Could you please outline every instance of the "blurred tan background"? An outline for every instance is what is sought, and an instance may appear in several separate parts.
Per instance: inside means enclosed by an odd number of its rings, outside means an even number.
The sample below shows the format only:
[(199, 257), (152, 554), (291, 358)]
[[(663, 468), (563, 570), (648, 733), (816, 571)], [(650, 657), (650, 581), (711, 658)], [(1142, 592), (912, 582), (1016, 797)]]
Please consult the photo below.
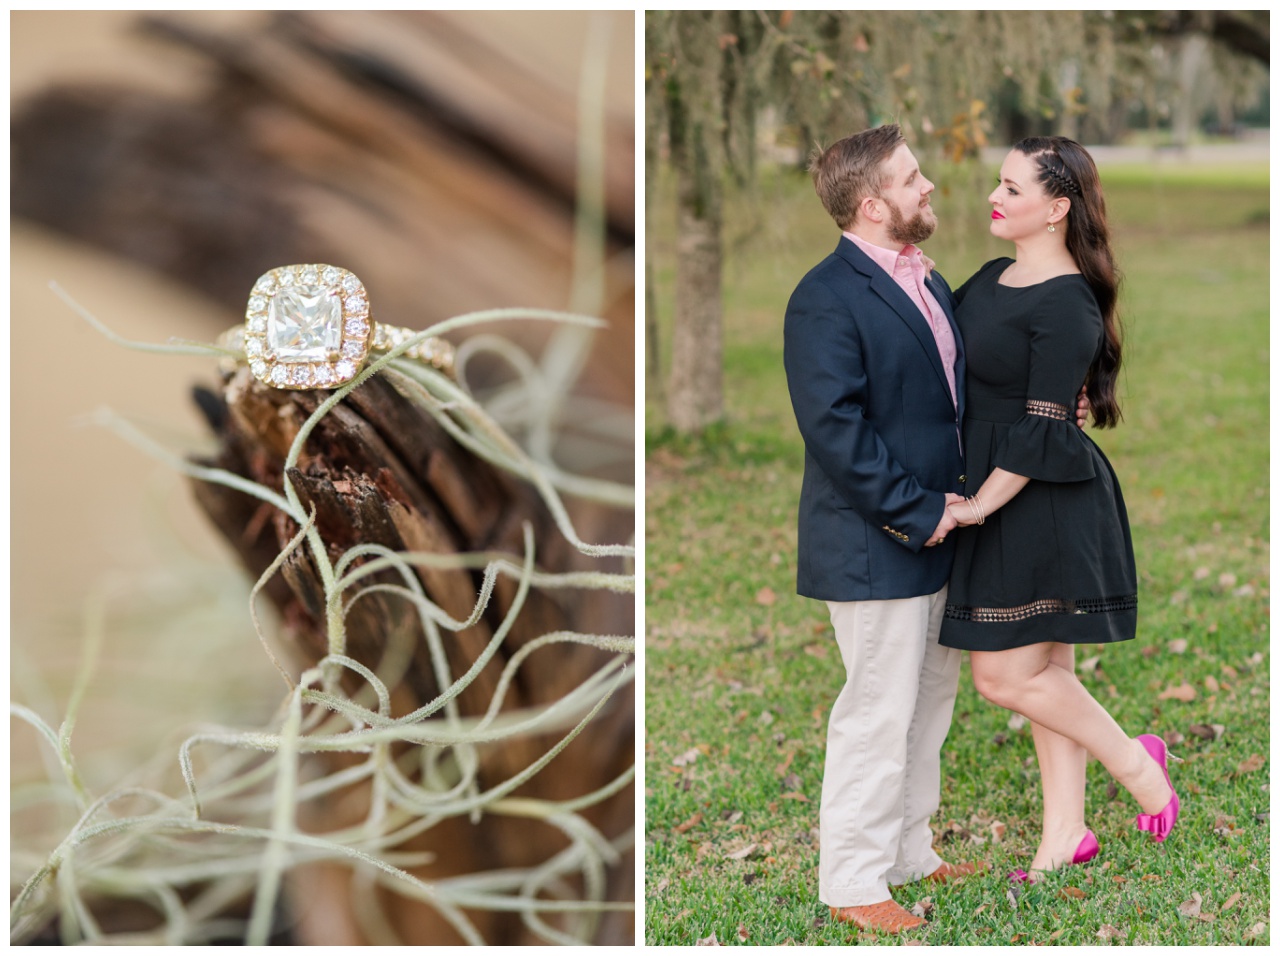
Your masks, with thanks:
[[(11, 247), (11, 654), (13, 694), (56, 720), (78, 655), (85, 595), (105, 581), (142, 583), (169, 624), (152, 634), (145, 661), (118, 656), (133, 645), (109, 629), (104, 676), (89, 695), (93, 720), (76, 732), (86, 743), (162, 706), (144, 679), (208, 686), (202, 661), (242, 666), (241, 692), (278, 680), (249, 630), (236, 563), (193, 504), (184, 479), (83, 417), (104, 405), (139, 423), (176, 452), (199, 451), (208, 439), (190, 389), (216, 381), (215, 360), (138, 354), (106, 342), (48, 289), (54, 280), (117, 333), (134, 340), (161, 343), (174, 336), (208, 341), (241, 319), (250, 286), (260, 271), (292, 262), (330, 261), (358, 272), (381, 320), (417, 328), (460, 312), (508, 305), (568, 309), (574, 300), (574, 209), (580, 79), (592, 43), (602, 70), (606, 237), (599, 306), (611, 329), (599, 339), (583, 389), (611, 402), (632, 402), (634, 17), (631, 13), (511, 12), (309, 14), (201, 13), (162, 15), (144, 30), (139, 14), (123, 12), (14, 12), (10, 17), (13, 148)], [(225, 629), (202, 625), (200, 641), (172, 632), (182, 617), (163, 607), (163, 594), (225, 612)], [(119, 675), (143, 679), (142, 693), (114, 701), (101, 687)], [(15, 767), (34, 755), (32, 734), (13, 734)], [(135, 728), (144, 751), (161, 730)], [(209, 592), (182, 592), (194, 578), (209, 582)]]

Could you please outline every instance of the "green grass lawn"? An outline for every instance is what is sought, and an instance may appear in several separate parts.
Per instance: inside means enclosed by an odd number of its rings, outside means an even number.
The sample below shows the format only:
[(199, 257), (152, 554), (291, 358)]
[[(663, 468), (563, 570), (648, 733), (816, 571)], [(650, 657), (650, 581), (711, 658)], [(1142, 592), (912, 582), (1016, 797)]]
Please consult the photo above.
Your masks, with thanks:
[[(1126, 286), (1122, 302), (1128, 337), (1122, 395), (1127, 420), (1115, 431), (1094, 434), (1118, 471), (1129, 505), (1141, 582), (1139, 635), (1133, 643), (1077, 651), (1081, 679), (1130, 733), (1159, 732), (1183, 761), (1172, 770), (1184, 810), (1167, 843), (1155, 846), (1130, 826), (1137, 808), (1095, 761), (1090, 763), (1087, 814), (1103, 848), (1094, 864), (1057, 873), (1013, 902), (1002, 874), (1027, 863), (1039, 837), (1039, 783), (1030, 731), (975, 694), (966, 666), (944, 760), (943, 806), (934, 826), (945, 859), (985, 859), (993, 874), (943, 889), (906, 888), (897, 898), (929, 908), (929, 924), (909, 937), (930, 944), (1201, 944), (1269, 942), (1268, 199), (1265, 175), (1144, 176), (1130, 167), (1104, 184)], [(795, 596), (795, 520), (803, 459), (781, 364), (781, 324), (787, 298), (802, 274), (835, 246), (837, 235), (804, 178), (780, 175), (764, 183), (759, 200), (733, 199), (725, 280), (726, 424), (693, 441), (669, 434), (652, 385), (646, 419), (646, 943), (686, 945), (713, 935), (723, 944), (898, 942), (832, 923), (817, 896), (817, 820), (827, 713), (844, 677), (824, 605)], [(938, 171), (940, 233), (925, 246), (954, 287), (992, 256), (1012, 253), (988, 236), (985, 197), (995, 173), (953, 167)], [(656, 244), (659, 319), (670, 322), (673, 261), (670, 244)], [(674, 229), (666, 211), (653, 218), (654, 234), (670, 238)]]

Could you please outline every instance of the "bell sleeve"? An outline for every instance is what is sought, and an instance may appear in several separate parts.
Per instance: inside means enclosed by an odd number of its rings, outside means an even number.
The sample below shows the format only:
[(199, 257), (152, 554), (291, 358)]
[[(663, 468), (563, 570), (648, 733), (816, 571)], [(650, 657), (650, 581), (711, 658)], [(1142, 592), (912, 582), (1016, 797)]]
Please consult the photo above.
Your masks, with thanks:
[(1046, 291), (1044, 299), (1030, 319), (1030, 363), (1025, 414), (1013, 424), (994, 452), (993, 466), (1035, 480), (1066, 483), (1092, 479), (1095, 473), (1092, 443), (1076, 423), (1075, 411), (1077, 396), (1104, 335), (1102, 316), (1086, 282), (1057, 279), (1058, 287)]

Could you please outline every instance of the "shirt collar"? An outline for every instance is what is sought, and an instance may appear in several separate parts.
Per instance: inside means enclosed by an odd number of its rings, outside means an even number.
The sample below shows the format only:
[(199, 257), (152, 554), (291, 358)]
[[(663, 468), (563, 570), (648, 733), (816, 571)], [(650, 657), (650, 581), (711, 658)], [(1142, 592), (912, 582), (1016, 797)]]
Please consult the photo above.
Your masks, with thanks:
[(850, 240), (888, 273), (892, 275), (897, 265), (897, 257), (907, 257), (913, 269), (922, 266), (922, 251), (913, 244), (909, 244), (897, 250), (880, 246), (870, 242), (850, 232), (845, 231), (843, 235)]

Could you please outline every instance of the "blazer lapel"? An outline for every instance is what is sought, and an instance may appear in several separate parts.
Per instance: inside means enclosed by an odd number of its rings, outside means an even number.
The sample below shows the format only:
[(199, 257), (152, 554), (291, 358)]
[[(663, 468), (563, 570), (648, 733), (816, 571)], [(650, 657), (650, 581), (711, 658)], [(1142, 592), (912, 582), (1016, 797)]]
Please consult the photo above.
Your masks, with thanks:
[(942, 387), (950, 400), (951, 394), (935, 337), (928, 321), (910, 297), (891, 276), (867, 257), (862, 255), (869, 268), (870, 286), (899, 316), (907, 325), (916, 337), (932, 365)]
[(951, 328), (957, 356), (954, 370), (956, 385), (957, 411), (962, 421), (964, 411), (966, 359), (963, 340), (951, 306), (951, 296), (941, 289), (931, 273), (926, 279), (926, 284), (943, 311)]

